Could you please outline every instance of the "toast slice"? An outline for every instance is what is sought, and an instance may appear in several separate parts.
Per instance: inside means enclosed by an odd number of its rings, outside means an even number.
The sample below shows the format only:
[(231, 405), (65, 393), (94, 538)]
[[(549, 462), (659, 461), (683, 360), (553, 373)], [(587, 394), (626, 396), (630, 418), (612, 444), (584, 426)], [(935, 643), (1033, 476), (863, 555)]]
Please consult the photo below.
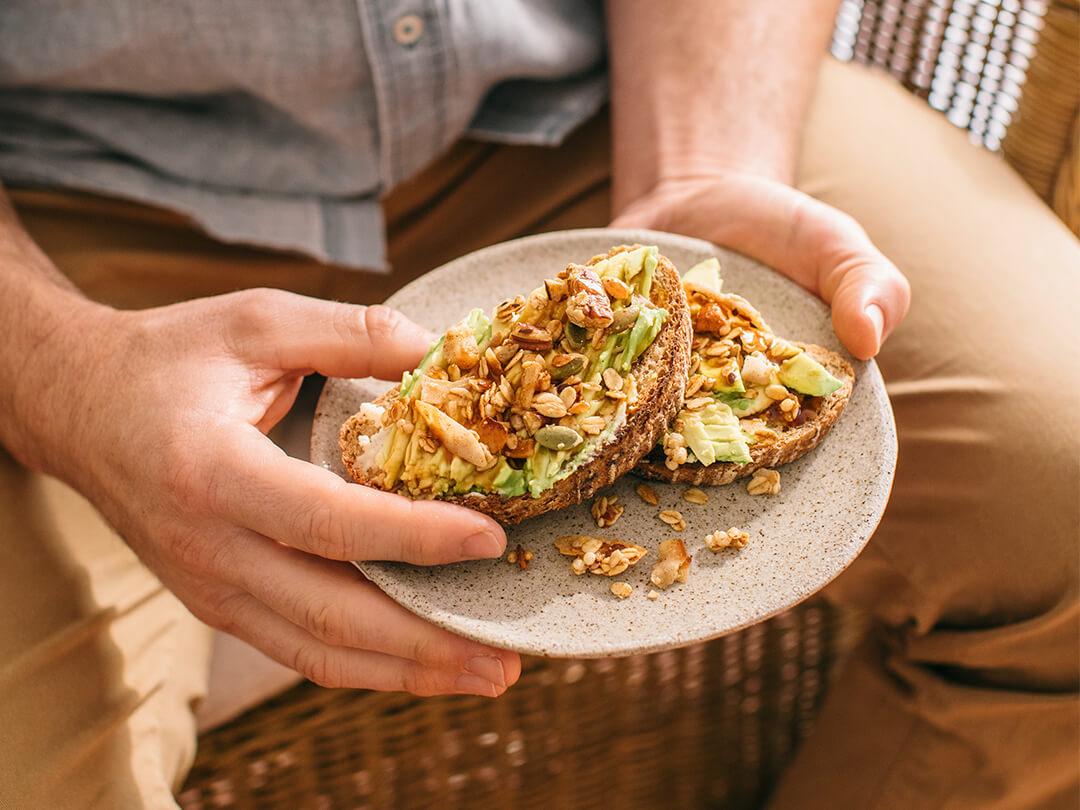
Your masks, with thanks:
[(775, 335), (758, 311), (743, 298), (722, 292), (718, 263), (711, 259), (688, 272), (684, 281), (695, 329), (685, 403), (661, 442), (635, 468), (634, 473), (646, 478), (697, 485), (724, 485), (766, 467), (770, 468), (796, 460), (820, 444), (840, 416), (851, 395), (855, 377), (851, 366), (841, 355), (816, 345), (789, 342)]
[(689, 308), (677, 270), (654, 246), (619, 246), (583, 265), (571, 264), (532, 293), (501, 303), (490, 321), (478, 310), (450, 329), (433, 346), (418, 369), (373, 403), (367, 403), (342, 426), (339, 439), (344, 465), (355, 482), (417, 498), (436, 498), (464, 505), (510, 524), (587, 499), (628, 471), (654, 447), (680, 407), (686, 383), (692, 334)]

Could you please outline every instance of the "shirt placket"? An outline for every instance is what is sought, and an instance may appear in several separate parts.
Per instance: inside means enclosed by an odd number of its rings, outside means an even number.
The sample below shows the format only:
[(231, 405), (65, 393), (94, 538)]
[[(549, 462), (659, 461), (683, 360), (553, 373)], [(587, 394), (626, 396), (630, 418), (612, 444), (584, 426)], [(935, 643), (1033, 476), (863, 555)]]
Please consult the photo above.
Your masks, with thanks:
[(442, 150), (447, 142), (448, 105), (451, 98), (453, 59), (448, 47), (445, 10), (440, 0), (356, 0), (376, 93), (379, 140), (379, 171), (384, 193), (421, 168), (424, 161)]

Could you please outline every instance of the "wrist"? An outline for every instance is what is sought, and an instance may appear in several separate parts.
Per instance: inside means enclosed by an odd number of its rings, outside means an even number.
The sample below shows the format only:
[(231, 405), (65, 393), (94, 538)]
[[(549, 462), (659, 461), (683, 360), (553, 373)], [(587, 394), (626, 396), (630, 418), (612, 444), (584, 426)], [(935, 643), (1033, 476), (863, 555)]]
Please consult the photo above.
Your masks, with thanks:
[(0, 441), (20, 463), (43, 472), (58, 473), (59, 447), (68, 440), (88, 374), (93, 374), (93, 363), (83, 360), (83, 349), (98, 342), (99, 327), (105, 317), (115, 311), (87, 299), (76, 291), (44, 279), (24, 276), (18, 285), (3, 285), (4, 303), (0, 305), (0, 337), (3, 341), (0, 360)]

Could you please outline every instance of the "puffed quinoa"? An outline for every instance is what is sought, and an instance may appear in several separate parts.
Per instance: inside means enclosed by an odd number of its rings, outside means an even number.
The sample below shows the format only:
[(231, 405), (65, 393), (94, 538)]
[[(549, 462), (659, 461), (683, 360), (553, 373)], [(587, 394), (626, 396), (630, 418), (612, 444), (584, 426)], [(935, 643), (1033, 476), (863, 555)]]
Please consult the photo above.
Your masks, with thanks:
[(746, 546), (748, 539), (748, 534), (738, 528), (732, 527), (726, 532), (718, 531), (706, 536), (705, 543), (711, 551), (716, 552), (728, 547), (735, 548), (742, 548)]

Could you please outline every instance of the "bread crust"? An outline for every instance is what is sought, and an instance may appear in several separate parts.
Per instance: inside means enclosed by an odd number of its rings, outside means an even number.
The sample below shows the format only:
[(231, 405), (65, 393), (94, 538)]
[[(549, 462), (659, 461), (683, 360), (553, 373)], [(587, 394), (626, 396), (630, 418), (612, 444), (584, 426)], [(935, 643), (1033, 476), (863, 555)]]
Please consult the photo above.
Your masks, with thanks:
[[(621, 427), (572, 473), (535, 498), (528, 494), (508, 498), (495, 494), (469, 494), (439, 499), (486, 513), (502, 524), (508, 525), (585, 500), (629, 471), (650, 452), (680, 408), (687, 379), (691, 344), (693, 335), (689, 308), (678, 271), (666, 257), (659, 256), (649, 297), (654, 303), (667, 309), (669, 314), (654, 340), (632, 367), (637, 389), (637, 400)], [(371, 427), (357, 413), (343, 424), (339, 438), (344, 466), (357, 483), (373, 486), (372, 470), (359, 468), (357, 462), (362, 456), (357, 437), (372, 434)], [(397, 386), (378, 400), (389, 402), (401, 388)], [(609, 256), (630, 246), (620, 246), (609, 252)]]
[(854, 372), (850, 364), (838, 354), (816, 345), (793, 342), (844, 384), (840, 389), (822, 398), (816, 417), (795, 428), (783, 432), (777, 441), (763, 446), (750, 445), (751, 462), (743, 465), (721, 461), (708, 466), (694, 462), (680, 465), (675, 471), (665, 465), (663, 451), (656, 448), (633, 469), (634, 474), (647, 479), (698, 485), (720, 486), (753, 474), (758, 469), (775, 467), (798, 459), (818, 445), (829, 432), (843, 411), (850, 398), (854, 382)]

